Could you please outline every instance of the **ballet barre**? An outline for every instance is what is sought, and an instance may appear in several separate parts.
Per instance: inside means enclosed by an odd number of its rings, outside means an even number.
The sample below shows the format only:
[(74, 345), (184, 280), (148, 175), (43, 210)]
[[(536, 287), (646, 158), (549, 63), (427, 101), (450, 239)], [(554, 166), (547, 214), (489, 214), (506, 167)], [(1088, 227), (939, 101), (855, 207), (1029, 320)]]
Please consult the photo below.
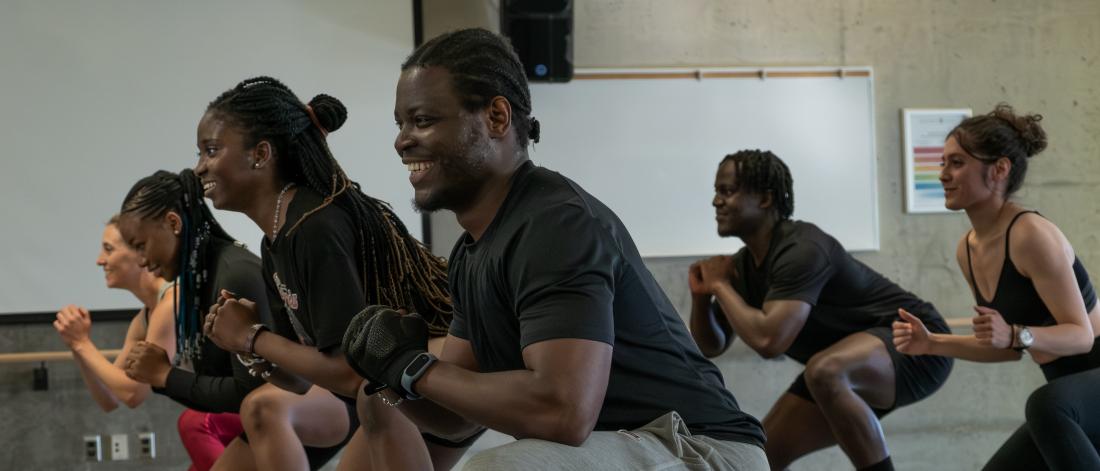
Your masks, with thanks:
[[(0, 364), (9, 363), (27, 363), (51, 361), (65, 361), (74, 359), (71, 351), (50, 351), (48, 352), (30, 352), (8, 353), (0, 353)], [(117, 357), (121, 352), (121, 349), (112, 349), (110, 350), (100, 350), (100, 353), (109, 358)]]

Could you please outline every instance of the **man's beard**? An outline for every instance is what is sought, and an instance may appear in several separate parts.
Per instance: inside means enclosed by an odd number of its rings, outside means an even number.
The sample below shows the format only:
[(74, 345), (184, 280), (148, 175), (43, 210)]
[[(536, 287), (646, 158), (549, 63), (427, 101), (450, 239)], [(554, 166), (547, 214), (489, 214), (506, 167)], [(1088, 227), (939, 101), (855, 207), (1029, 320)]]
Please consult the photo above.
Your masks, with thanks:
[(437, 178), (443, 183), (429, 192), (423, 200), (414, 197), (413, 204), (419, 212), (432, 212), (442, 209), (461, 211), (472, 204), (488, 177), (486, 162), (493, 150), (488, 137), (471, 130), (468, 139), (458, 151), (443, 159), (437, 160), (433, 169), (438, 172)]

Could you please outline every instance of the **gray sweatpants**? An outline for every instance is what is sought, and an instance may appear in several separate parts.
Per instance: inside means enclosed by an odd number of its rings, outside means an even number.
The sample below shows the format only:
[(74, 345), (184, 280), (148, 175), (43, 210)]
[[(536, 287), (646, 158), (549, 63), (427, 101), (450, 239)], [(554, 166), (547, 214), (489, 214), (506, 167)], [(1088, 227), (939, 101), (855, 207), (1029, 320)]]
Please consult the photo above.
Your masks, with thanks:
[(696, 470), (768, 471), (769, 467), (764, 451), (756, 445), (730, 441), (724, 441), (701, 435), (692, 435), (677, 412), (670, 412), (642, 427), (628, 431), (595, 431), (579, 448), (539, 439), (523, 439), (483, 451), (471, 457), (463, 470), (573, 470), (580, 471), (603, 470)]

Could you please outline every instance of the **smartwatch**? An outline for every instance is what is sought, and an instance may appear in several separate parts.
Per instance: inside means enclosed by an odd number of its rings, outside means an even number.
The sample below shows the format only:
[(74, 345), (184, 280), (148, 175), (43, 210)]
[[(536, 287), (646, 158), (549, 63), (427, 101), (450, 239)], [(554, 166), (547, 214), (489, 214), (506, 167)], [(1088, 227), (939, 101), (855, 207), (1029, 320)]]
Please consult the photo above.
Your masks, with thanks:
[(420, 399), (422, 396), (417, 395), (414, 391), (413, 386), (425, 373), (429, 367), (437, 361), (437, 357), (427, 352), (423, 352), (414, 357), (402, 373), (401, 380), (401, 386), (406, 392), (406, 399), (413, 400)]
[(1012, 348), (1018, 351), (1022, 351), (1027, 349), (1033, 344), (1034, 340), (1033, 334), (1027, 326), (1021, 325), (1017, 325), (1015, 329), (1015, 338), (1014, 345)]

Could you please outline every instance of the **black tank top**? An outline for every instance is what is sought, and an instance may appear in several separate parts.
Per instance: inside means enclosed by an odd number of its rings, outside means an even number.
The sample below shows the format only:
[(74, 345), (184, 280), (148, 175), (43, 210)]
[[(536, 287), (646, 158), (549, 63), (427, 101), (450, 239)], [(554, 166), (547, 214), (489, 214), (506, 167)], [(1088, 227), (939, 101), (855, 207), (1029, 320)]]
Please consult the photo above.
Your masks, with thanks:
[[(1056, 320), (1038, 294), (1031, 280), (1020, 274), (1011, 259), (1009, 248), (1009, 240), (1011, 228), (1022, 215), (1028, 213), (1040, 214), (1036, 211), (1020, 211), (1012, 220), (1006, 230), (1004, 263), (992, 300), (985, 300), (975, 284), (969, 242), (967, 242), (967, 260), (970, 276), (969, 280), (978, 305), (997, 310), (1007, 323), (1031, 326), (1048, 326), (1056, 324)], [(1100, 365), (1100, 338), (1089, 353), (1062, 357), (1040, 366), (1048, 381), (1070, 374), (1090, 369)], [(1073, 269), (1087, 312), (1091, 312), (1097, 302), (1097, 297), (1086, 270), (1079, 259), (1075, 257)]]

